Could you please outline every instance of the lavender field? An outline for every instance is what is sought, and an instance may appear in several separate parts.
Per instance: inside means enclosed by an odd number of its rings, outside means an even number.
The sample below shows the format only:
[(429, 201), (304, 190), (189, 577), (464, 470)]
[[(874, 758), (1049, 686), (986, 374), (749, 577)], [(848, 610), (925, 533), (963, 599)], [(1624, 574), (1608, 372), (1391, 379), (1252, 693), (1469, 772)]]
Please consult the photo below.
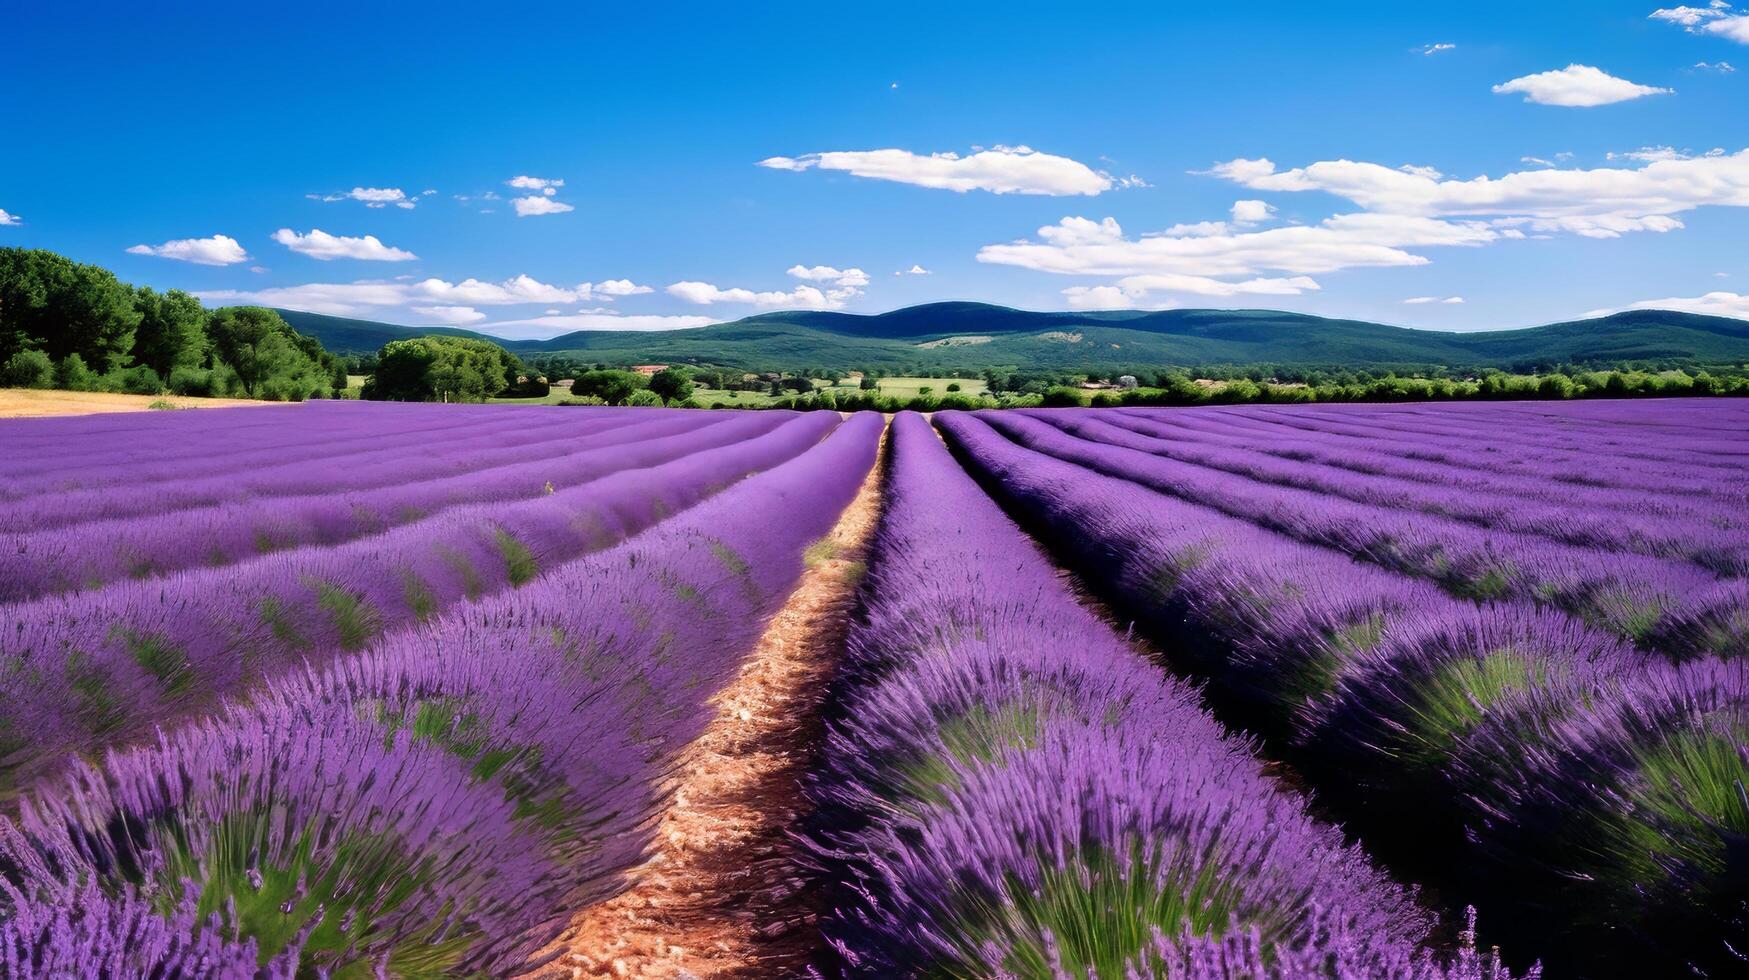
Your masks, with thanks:
[[(862, 413), (340, 403), (0, 422), (0, 976), (15, 977), (622, 976), (1420, 978), (1743, 975), (1749, 962), (1749, 408), (1737, 400), (1616, 401)], [(785, 687), (774, 663), (811, 663)], [(719, 785), (745, 770), (758, 792)]]

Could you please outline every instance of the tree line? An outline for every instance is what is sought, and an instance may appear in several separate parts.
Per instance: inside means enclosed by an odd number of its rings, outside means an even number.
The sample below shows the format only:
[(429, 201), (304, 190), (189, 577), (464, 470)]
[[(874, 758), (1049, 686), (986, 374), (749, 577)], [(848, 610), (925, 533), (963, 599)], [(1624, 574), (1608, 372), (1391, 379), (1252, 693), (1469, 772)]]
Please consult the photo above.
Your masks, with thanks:
[(122, 282), (107, 268), (76, 262), (48, 250), (0, 247), (0, 385), (19, 387), (259, 399), (287, 401), (333, 397), (346, 388), (345, 364), (325, 351), (317, 340), (297, 333), (275, 311), (259, 307), (226, 307), (207, 311), (196, 297), (179, 290), (159, 291)]

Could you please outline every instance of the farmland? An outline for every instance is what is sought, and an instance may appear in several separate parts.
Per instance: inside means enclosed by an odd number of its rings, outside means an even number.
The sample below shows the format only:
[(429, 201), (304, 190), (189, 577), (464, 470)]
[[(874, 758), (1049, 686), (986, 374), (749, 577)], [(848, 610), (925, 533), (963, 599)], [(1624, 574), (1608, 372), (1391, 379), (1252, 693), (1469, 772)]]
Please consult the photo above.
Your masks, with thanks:
[[(1405, 977), (1446, 980), (1734, 974), (1749, 943), (1749, 405), (1734, 399), (853, 413), (336, 402), (0, 421), (0, 976), (632, 976)], [(953, 379), (904, 378), (912, 393)]]

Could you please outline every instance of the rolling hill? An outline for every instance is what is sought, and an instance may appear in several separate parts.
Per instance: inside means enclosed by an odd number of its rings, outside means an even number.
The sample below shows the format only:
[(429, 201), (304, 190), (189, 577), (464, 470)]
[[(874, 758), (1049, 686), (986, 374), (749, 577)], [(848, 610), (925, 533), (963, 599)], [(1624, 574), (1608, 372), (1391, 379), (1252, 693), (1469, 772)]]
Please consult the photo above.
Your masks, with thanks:
[[(1541, 364), (1670, 361), (1692, 364), (1749, 364), (1749, 321), (1666, 311), (1633, 311), (1592, 319), (1516, 329), (1469, 333), (1416, 330), (1369, 322), (1263, 310), (1191, 310), (1086, 312), (1031, 312), (974, 303), (937, 303), (873, 315), (815, 311), (776, 312), (697, 329), (669, 331), (580, 331), (541, 341), (496, 341), (518, 354), (565, 353), (584, 360), (612, 363), (695, 363), (763, 370), (870, 368), (914, 373), (993, 366), (1070, 370), (1238, 364), (1371, 368), (1456, 367), (1526, 368)], [(458, 328), (420, 328), (280, 310), (298, 331), (316, 336), (331, 352), (370, 352), (390, 340), (432, 333), (497, 339)]]

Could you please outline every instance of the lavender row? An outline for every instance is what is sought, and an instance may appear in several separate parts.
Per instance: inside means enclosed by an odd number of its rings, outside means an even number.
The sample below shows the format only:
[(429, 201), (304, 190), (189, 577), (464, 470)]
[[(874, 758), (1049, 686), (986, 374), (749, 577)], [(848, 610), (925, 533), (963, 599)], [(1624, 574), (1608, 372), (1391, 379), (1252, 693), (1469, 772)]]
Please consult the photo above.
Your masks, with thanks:
[(1749, 483), (1742, 461), (1718, 458), (1668, 438), (1651, 439), (1643, 449), (1623, 442), (1616, 426), (1564, 419), (1558, 425), (1516, 420), (1507, 414), (1478, 415), (1458, 425), (1443, 421), (1408, 427), (1390, 425), (1382, 413), (1314, 413), (1285, 410), (1270, 412), (1256, 411), (1228, 412), (1229, 417), (1279, 433), (1283, 428), (1344, 435), (1369, 441), (1386, 440), (1491, 458), (1497, 455), (1538, 456), (1580, 464), (1608, 460), (1598, 478), (1607, 481), (1619, 474), (1636, 481), (1667, 475), (1675, 468), (1682, 479), (1707, 481), (1716, 486), (1715, 495), (1740, 496)]
[[(1675, 432), (1640, 429), (1624, 418), (1604, 427), (1587, 422), (1585, 418), (1537, 411), (1524, 406), (1496, 405), (1456, 412), (1429, 412), (1420, 406), (1404, 410), (1378, 409), (1361, 412), (1289, 408), (1284, 414), (1323, 424), (1352, 424), (1376, 433), (1393, 433), (1402, 437), (1465, 440), (1484, 445), (1498, 443), (1550, 449), (1565, 449), (1598, 453), (1634, 465), (1676, 462), (1717, 471), (1718, 476), (1741, 475), (1744, 464), (1749, 462), (1740, 440), (1723, 433), (1698, 433), (1685, 428)], [(1734, 414), (1737, 409), (1727, 406), (1723, 414)], [(1475, 423), (1487, 422), (1486, 434)], [(1658, 407), (1643, 411), (1658, 413)]]
[[(93, 588), (122, 578), (145, 578), (201, 566), (221, 566), (268, 552), (309, 545), (333, 545), (422, 519), (461, 504), (508, 502), (554, 492), (623, 469), (650, 466), (691, 452), (775, 428), (783, 417), (763, 423), (742, 418), (664, 415), (588, 434), (577, 433), (549, 455), (536, 449), (531, 460), (524, 448), (509, 454), (519, 461), (438, 478), (398, 480), (377, 488), (246, 499), (146, 516), (84, 522), (70, 527), (0, 535), (0, 602), (11, 602), (54, 593)], [(321, 472), (340, 472), (348, 468), (339, 461)]]
[(1729, 971), (1744, 947), (1742, 849), (1749, 809), (1740, 789), (1749, 775), (1749, 663), (1708, 660), (1673, 668), (1556, 612), (1520, 603), (1473, 604), (1324, 548), (1309, 546), (1202, 507), (1020, 447), (972, 415), (945, 412), (936, 419), (969, 464), (1013, 511), (1172, 655), (1173, 666), (1208, 681), (1211, 699), (1227, 717), (1267, 737), (1391, 866), (1440, 885), (1440, 893), (1481, 908), (1483, 923), (1511, 949), (1583, 976), (1630, 966), (1632, 976)]
[[(269, 970), (300, 975), (511, 975), (541, 965), (537, 955), (577, 909), (613, 894), (645, 853), (675, 755), (711, 718), (706, 699), (725, 682), (800, 574), (806, 545), (828, 531), (872, 464), (882, 421), (869, 415), (855, 417), (805, 453), (618, 547), (555, 570), (530, 587), (447, 614), (428, 626), (396, 634), (364, 653), (284, 679), (202, 723), (41, 786), (23, 802), (18, 820), (0, 823), (0, 858), (12, 922), (24, 911), (35, 928), (0, 934), (41, 976), (63, 975), (73, 963), (120, 962), (126, 975), (164, 975), (198, 948), (232, 964), (251, 951)], [(171, 915), (167, 926), (144, 919), (142, 904)], [(88, 927), (74, 920), (92, 904), (98, 913)], [(135, 930), (155, 940), (135, 948)]]
[(1503, 976), (1471, 954), (1448, 972), (1421, 949), (1431, 923), (1410, 897), (1264, 775), (1246, 743), (1230, 738), (1199, 705), (1195, 689), (1168, 679), (1072, 598), (1036, 549), (956, 465), (920, 415), (894, 419), (890, 479), (864, 609), (839, 672), (825, 759), (808, 788), (817, 808), (811, 837), (826, 879), (839, 882), (827, 934), (850, 976), (1326, 976), (1332, 960), (1338, 975), (1447, 977)]
[(241, 408), (189, 413), (221, 418), (228, 424), (195, 430), (174, 425), (165, 412), (141, 416), (159, 423), (150, 427), (68, 432), (58, 444), (13, 449), (19, 462), (0, 484), (0, 499), (135, 482), (154, 482), (209, 475), (231, 469), (317, 459), (382, 448), (386, 444), (417, 443), (476, 431), (482, 425), (506, 426), (515, 422), (515, 416), (462, 409), (450, 416), (415, 407), (397, 406), (385, 410), (345, 403), (310, 403), (296, 408), (263, 412)]
[[(1730, 528), (1749, 526), (1742, 500), (1723, 500), (1714, 495), (1669, 493), (1668, 478), (1622, 482), (1620, 470), (1535, 453), (1507, 459), (1497, 453), (1443, 452), (1425, 444), (1326, 436), (1306, 430), (1222, 431), (1183, 424), (1184, 418), (1144, 416), (1118, 411), (1099, 411), (1100, 420), (1144, 434), (1180, 442), (1243, 449), (1282, 460), (1352, 471), (1367, 475), (1465, 490), (1474, 494), (1563, 504), (1580, 511), (1602, 514), (1616, 512), (1672, 518)], [(1486, 468), (1478, 467), (1479, 457), (1486, 460)], [(1707, 488), (1716, 488), (1716, 483), (1702, 481)], [(1197, 415), (1186, 409), (1180, 416)]]
[(753, 436), (647, 468), (622, 470), (598, 480), (518, 503), (456, 507), (436, 517), (334, 548), (306, 548), (269, 555), (227, 568), (199, 570), (5, 607), (0, 658), (0, 785), (19, 786), (66, 763), (66, 754), (135, 740), (166, 720), (186, 715), (303, 661), (322, 663), (343, 650), (359, 650), (385, 631), (429, 617), (452, 604), (529, 582), (539, 573), (621, 540), (745, 477), (798, 455), (839, 424), (836, 412), (799, 416), (762, 435), (751, 421), (731, 422), (725, 436)]
[(230, 501), (369, 488), (413, 480), (439, 478), (490, 466), (503, 465), (572, 447), (577, 440), (627, 424), (625, 416), (548, 416), (543, 422), (471, 427), (465, 436), (447, 441), (433, 441), (429, 434), (387, 434), (366, 451), (291, 462), (275, 459), (268, 465), (256, 465), (241, 457), (224, 461), (224, 467), (207, 475), (168, 482), (140, 482), (30, 495), (0, 504), (0, 528), (10, 533), (58, 528), (95, 520), (145, 516)]
[[(1543, 447), (1518, 447), (1474, 435), (1444, 438), (1392, 436), (1361, 425), (1334, 425), (1327, 421), (1316, 423), (1286, 411), (1181, 411), (1169, 414), (1155, 411), (1123, 410), (1112, 414), (1118, 417), (1145, 420), (1154, 424), (1240, 437), (1263, 446), (1294, 445), (1305, 439), (1338, 453), (1357, 448), (1367, 448), (1463, 472), (1473, 472), (1483, 460), (1490, 474), (1526, 485), (1633, 491), (1652, 501), (1670, 499), (1736, 507), (1749, 500), (1749, 478), (1722, 479), (1715, 473), (1700, 475), (1665, 464), (1636, 467), (1630, 462), (1613, 457), (1601, 465), (1602, 451), (1596, 448), (1558, 451)], [(1492, 431), (1494, 423), (1481, 427)]]
[[(1628, 502), (1640, 496), (1632, 491), (1616, 491), (1617, 508), (1586, 513), (1579, 502), (1549, 486), (1539, 499), (1522, 499), (1497, 493), (1483, 493), (1444, 481), (1404, 479), (1317, 465), (1303, 459), (1290, 461), (1244, 447), (1207, 446), (1148, 432), (1145, 423), (1127, 425), (1107, 413), (1091, 416), (1099, 425), (1080, 429), (1082, 414), (1065, 423), (1104, 442), (1277, 486), (1290, 487), (1375, 508), (1428, 514), (1467, 524), (1599, 550), (1632, 553), (1689, 562), (1714, 575), (1739, 577), (1749, 572), (1749, 528), (1727, 526), (1723, 522), (1742, 520), (1741, 508), (1722, 508), (1715, 514), (1664, 515), (1631, 511)], [(1350, 452), (1354, 466), (1365, 467), (1378, 456), (1359, 449)], [(1044, 411), (1031, 413), (1045, 422), (1064, 421), (1060, 412)]]
[(1012, 412), (987, 415), (989, 423), (1026, 446), (1259, 525), (1283, 535), (1434, 582), (1455, 596), (1477, 600), (1516, 599), (1551, 605), (1680, 660), (1713, 655), (1734, 656), (1749, 648), (1749, 633), (1739, 632), (1733, 610), (1749, 584), (1740, 579), (1723, 581), (1691, 564), (1632, 554), (1610, 554), (1510, 532), (1483, 529), (1431, 515), (1409, 515), (1182, 464), (1116, 443), (1136, 435), (1079, 414), (1058, 414), (1051, 425)]

